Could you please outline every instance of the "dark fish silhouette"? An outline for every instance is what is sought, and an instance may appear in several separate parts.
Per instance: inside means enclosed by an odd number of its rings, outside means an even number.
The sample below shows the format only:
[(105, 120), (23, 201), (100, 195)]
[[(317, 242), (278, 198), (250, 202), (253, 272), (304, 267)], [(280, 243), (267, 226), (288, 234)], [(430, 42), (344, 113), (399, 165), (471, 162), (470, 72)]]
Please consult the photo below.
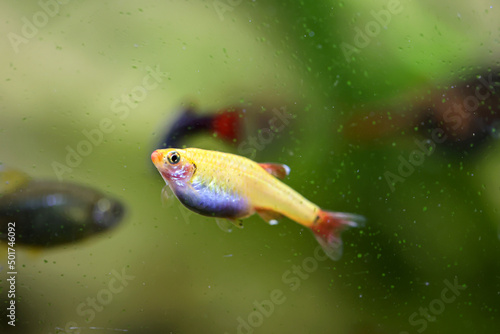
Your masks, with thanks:
[(164, 148), (169, 147), (182, 147), (182, 145), (189, 136), (200, 133), (208, 133), (216, 136), (229, 143), (234, 143), (238, 141), (240, 137), (240, 118), (243, 116), (241, 110), (234, 108), (229, 108), (223, 109), (211, 114), (199, 114), (192, 107), (184, 109), (178, 118), (170, 127), (167, 133), (160, 143), (160, 147)]
[(16, 244), (28, 245), (42, 247), (49, 247), (74, 242), (113, 228), (120, 222), (124, 214), (124, 207), (119, 201), (108, 196), (93, 188), (68, 182), (30, 180), (26, 175), (14, 170), (0, 171), (0, 179), (2, 183), (0, 187), (0, 240), (7, 240), (8, 223), (15, 223), (15, 240)]
[(354, 116), (347, 123), (345, 127), (345, 136), (351, 140), (367, 143), (398, 135), (418, 132), (425, 136), (430, 136), (437, 128), (442, 140), (442, 144), (460, 153), (471, 151), (483, 145), (488, 139), (498, 137), (500, 129), (500, 72), (496, 70), (464, 79), (460, 83), (442, 88), (430, 88), (426, 87), (398, 97), (396, 102), (389, 103), (385, 110), (375, 109), (364, 114)]

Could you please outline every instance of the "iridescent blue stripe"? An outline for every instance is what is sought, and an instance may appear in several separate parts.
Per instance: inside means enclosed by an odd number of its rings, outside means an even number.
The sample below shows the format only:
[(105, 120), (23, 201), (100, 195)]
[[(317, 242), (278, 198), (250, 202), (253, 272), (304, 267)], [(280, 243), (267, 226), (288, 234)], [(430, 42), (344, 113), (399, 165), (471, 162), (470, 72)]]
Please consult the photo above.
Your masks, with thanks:
[(196, 183), (192, 184), (175, 185), (173, 191), (180, 201), (188, 208), (198, 213), (206, 216), (226, 218), (239, 218), (248, 215), (250, 210), (248, 200), (234, 191), (232, 191), (206, 183)]

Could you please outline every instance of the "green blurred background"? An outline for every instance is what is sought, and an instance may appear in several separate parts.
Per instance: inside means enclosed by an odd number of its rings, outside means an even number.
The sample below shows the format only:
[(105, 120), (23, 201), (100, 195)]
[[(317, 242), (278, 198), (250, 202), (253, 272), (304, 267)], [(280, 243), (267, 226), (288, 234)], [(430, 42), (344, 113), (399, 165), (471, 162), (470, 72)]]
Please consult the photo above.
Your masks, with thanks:
[[(25, 333), (253, 333), (491, 333), (499, 331), (500, 286), (499, 250), (500, 148), (494, 138), (477, 154), (452, 154), (442, 145), (391, 192), (383, 173), (397, 171), (400, 156), (407, 158), (415, 148), (416, 134), (397, 135), (385, 143), (353, 143), (343, 135), (348, 119), (365, 112), (368, 104), (384, 109), (385, 102), (421, 86), (456, 85), (464, 73), (477, 74), (498, 65), (500, 33), (498, 5), (491, 1), (296, 1), (68, 1), (64, 3), (8, 0), (1, 2), (0, 161), (38, 178), (57, 179), (53, 162), (65, 163), (68, 145), (74, 149), (85, 138), (81, 131), (97, 129), (104, 118), (115, 126), (79, 165), (60, 175), (63, 180), (91, 185), (123, 200), (129, 212), (119, 228), (90, 240), (37, 253), (17, 247), (18, 323), (13, 329), (1, 318), (2, 332)], [(256, 110), (286, 108), (296, 118), (256, 155), (255, 160), (287, 163), (293, 172), (285, 182), (323, 208), (366, 215), (367, 227), (344, 234), (344, 255), (339, 262), (312, 260), (317, 243), (309, 231), (287, 219), (272, 228), (256, 216), (245, 221), (245, 229), (225, 233), (210, 219), (190, 213), (177, 202), (162, 207), (160, 192), (165, 183), (152, 167), (149, 156), (183, 103), (194, 102), (206, 111), (232, 106)], [(197, 138), (192, 145), (239, 153), (233, 148), (209, 138)], [(133, 276), (118, 293), (106, 293), (116, 272)], [(278, 289), (283, 293), (282, 302), (262, 311), (254, 303), (269, 300)], [(152, 71), (159, 77), (157, 86), (138, 96), (140, 88)], [(84, 315), (89, 298), (103, 301), (90, 319)], [(354, 52), (345, 45), (356, 46), (358, 29), (364, 29), (374, 27)], [(2, 300), (6, 303), (5, 254), (1, 257)], [(118, 112), (116, 102), (128, 96), (132, 104)], [(374, 18), (389, 12), (384, 28)], [(455, 295), (444, 281), (462, 286)], [(304, 264), (310, 272), (290, 273)], [(286, 284), (289, 277), (295, 277), (295, 286)]]

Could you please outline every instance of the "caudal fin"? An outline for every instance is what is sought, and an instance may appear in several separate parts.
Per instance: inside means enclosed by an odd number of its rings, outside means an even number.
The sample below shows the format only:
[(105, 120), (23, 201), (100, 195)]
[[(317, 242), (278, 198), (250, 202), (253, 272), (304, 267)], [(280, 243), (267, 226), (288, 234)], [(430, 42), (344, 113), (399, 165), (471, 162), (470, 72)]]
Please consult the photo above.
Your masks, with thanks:
[(212, 123), (212, 129), (217, 136), (229, 143), (233, 143), (239, 140), (241, 132), (240, 125), (242, 113), (239, 109), (229, 108), (217, 112), (217, 114), (213, 116)]
[(363, 227), (366, 219), (362, 216), (353, 214), (336, 212), (330, 212), (321, 210), (315, 222), (311, 227), (312, 230), (317, 240), (322, 247), (327, 256), (334, 260), (339, 260), (342, 254), (343, 246), (341, 238), (341, 233), (345, 230), (351, 227)]

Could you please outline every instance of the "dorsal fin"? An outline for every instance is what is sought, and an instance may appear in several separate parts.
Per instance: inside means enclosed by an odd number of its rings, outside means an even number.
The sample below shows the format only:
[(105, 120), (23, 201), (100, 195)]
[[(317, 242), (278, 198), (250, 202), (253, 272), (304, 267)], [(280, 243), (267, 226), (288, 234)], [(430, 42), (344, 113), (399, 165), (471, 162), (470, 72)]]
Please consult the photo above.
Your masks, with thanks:
[(25, 186), (31, 181), (31, 177), (25, 173), (19, 170), (11, 168), (5, 167), (2, 165), (0, 168), (0, 196), (4, 194), (10, 193), (15, 191), (20, 188)]
[(270, 174), (278, 178), (279, 179), (283, 179), (287, 176), (288, 176), (290, 172), (290, 168), (286, 165), (285, 164), (269, 163), (259, 163), (260, 166), (264, 169)]

